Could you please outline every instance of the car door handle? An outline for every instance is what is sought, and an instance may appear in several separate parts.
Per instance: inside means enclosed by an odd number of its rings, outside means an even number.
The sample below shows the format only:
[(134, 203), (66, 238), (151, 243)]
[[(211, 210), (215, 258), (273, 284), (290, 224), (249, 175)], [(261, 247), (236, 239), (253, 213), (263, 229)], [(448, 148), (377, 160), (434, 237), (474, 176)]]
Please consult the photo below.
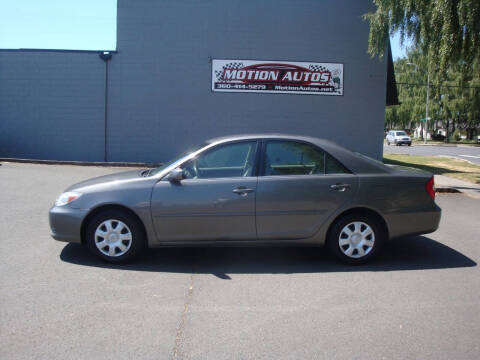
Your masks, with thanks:
[(237, 194), (245, 196), (246, 195), (249, 193), (255, 192), (253, 191), (255, 190), (245, 187), (239, 187), (232, 190), (232, 191)]
[(335, 191), (342, 192), (346, 191), (349, 187), (350, 189), (350, 184), (334, 184), (330, 186), (331, 189)]

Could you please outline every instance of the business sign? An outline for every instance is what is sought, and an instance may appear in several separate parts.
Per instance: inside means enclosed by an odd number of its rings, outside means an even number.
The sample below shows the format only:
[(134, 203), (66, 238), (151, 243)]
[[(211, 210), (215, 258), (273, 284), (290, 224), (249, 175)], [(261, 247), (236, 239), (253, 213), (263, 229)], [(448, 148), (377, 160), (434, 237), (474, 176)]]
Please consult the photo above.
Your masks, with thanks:
[(212, 91), (219, 92), (244, 92), (267, 93), (334, 95), (343, 95), (343, 64), (333, 63), (294, 62), (278, 61), (234, 60), (223, 60), (213, 59), (212, 64)]

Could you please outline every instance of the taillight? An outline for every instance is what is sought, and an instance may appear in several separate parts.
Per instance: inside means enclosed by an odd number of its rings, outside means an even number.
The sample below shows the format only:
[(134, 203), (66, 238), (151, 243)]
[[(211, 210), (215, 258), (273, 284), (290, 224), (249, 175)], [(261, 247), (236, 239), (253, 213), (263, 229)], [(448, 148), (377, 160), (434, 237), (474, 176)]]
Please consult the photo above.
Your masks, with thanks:
[(434, 201), (435, 198), (435, 190), (434, 181), (434, 177), (432, 176), (426, 184), (426, 190), (427, 192)]

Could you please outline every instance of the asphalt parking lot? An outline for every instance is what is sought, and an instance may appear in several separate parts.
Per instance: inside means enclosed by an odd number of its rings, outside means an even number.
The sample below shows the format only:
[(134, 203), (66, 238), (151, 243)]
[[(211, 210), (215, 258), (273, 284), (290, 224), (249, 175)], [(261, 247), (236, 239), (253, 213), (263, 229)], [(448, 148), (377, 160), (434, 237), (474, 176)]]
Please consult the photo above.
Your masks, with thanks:
[(57, 242), (50, 238), (47, 213), (54, 200), (68, 185), (86, 178), (121, 170), (105, 168), (4, 163), (0, 168), (1, 249), (0, 276), (0, 359), (304, 359), (480, 359), (480, 270), (479, 201), (462, 195), (442, 194), (436, 198), (444, 213), (440, 229), (432, 234), (392, 241), (374, 264), (358, 267), (341, 265), (320, 248), (234, 248), (158, 249), (150, 252), (136, 263), (124, 266), (111, 266), (92, 258), (82, 246)]
[(411, 146), (402, 146), (388, 145), (384, 144), (384, 153), (391, 154), (405, 154), (425, 156), (444, 156), (455, 157), (460, 159), (469, 161), (476, 164), (480, 164), (480, 147), (476, 146), (461, 145), (459, 146), (448, 146), (443, 145), (439, 146), (433, 145), (420, 145), (414, 144)]

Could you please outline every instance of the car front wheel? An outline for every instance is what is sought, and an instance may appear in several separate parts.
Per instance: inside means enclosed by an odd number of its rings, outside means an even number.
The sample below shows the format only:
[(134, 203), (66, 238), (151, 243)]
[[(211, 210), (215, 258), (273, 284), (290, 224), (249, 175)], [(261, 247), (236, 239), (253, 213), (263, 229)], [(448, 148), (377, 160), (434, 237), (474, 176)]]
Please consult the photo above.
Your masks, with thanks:
[(145, 236), (141, 225), (137, 219), (126, 212), (115, 210), (107, 210), (96, 215), (91, 219), (87, 226), (86, 233), (86, 245), (91, 252), (98, 257), (109, 262), (116, 263), (124, 263), (131, 260), (143, 249)]
[(373, 259), (379, 252), (385, 240), (386, 234), (381, 224), (375, 219), (369, 216), (358, 214), (349, 214), (337, 220), (329, 233), (327, 241), (327, 245), (332, 253), (341, 261), (348, 264), (360, 264), (365, 263)]

